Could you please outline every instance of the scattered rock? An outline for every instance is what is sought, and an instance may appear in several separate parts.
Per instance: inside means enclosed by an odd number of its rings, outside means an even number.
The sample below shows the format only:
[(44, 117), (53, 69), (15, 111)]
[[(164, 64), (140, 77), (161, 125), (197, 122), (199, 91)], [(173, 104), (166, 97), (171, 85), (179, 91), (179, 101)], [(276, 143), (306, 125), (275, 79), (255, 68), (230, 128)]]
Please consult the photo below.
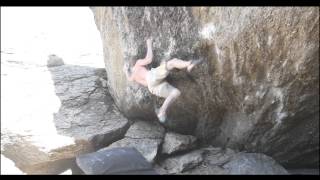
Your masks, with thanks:
[(87, 154), (81, 155), (77, 157), (76, 161), (78, 165), (82, 170), (86, 174), (96, 175), (111, 174), (157, 174), (153, 169), (151, 164), (147, 162), (145, 158), (141, 154), (141, 153), (134, 148), (110, 148)]
[(148, 162), (152, 162), (152, 164), (157, 156), (158, 150), (163, 138), (164, 134), (164, 129), (162, 126), (155, 122), (137, 121), (130, 127), (125, 135), (125, 138), (122, 139), (113, 143), (109, 146), (98, 151), (104, 151), (102, 150), (111, 148), (120, 147), (133, 147), (137, 149), (147, 160)]
[(143, 121), (138, 121), (133, 124), (132, 124), (128, 130), (125, 135), (125, 137), (127, 137), (135, 139), (163, 139), (165, 130), (162, 126), (155, 122)]
[(203, 156), (203, 160), (201, 164), (190, 170), (183, 172), (183, 174), (228, 174), (227, 170), (223, 168), (223, 165), (231, 160), (232, 158), (236, 153), (234, 150), (228, 148), (224, 150), (222, 148), (209, 146), (211, 147), (202, 148), (200, 149), (204, 151)]
[(53, 54), (54, 55), (49, 55), (49, 57), (47, 61), (47, 66), (50, 67), (59, 66), (64, 65), (64, 63), (62, 59), (62, 58), (59, 57)]
[(226, 148), (224, 151), (222, 148), (218, 147), (207, 147), (209, 148), (205, 148), (201, 149), (204, 150), (204, 164), (210, 166), (223, 166), (223, 165), (231, 160), (233, 156), (237, 154), (235, 151), (229, 148)]
[(172, 154), (180, 151), (189, 150), (195, 147), (196, 145), (196, 139), (194, 136), (188, 135), (183, 135), (171, 132), (167, 132), (165, 136), (164, 142), (162, 146), (162, 153), (168, 154)]
[(162, 162), (161, 161), (160, 165), (155, 167), (157, 171), (161, 174), (176, 174), (181, 173), (188, 170), (193, 168), (197, 166), (203, 161), (203, 156), (202, 158), (203, 152), (202, 150), (196, 150), (185, 154), (168, 158)]
[(228, 170), (228, 174), (265, 174), (269, 175), (274, 174), (288, 174), (288, 173), (283, 167), (270, 157), (263, 154), (257, 153), (241, 153), (236, 156), (229, 162), (223, 166), (224, 168)]

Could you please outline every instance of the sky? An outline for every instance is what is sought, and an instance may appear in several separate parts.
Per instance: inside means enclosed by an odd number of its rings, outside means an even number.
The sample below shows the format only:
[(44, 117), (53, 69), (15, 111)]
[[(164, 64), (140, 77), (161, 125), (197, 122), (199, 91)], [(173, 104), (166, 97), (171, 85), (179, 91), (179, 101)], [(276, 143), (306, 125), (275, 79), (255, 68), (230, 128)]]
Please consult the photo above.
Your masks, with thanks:
[(84, 64), (88, 66), (99, 67), (103, 67), (102, 44), (99, 33), (96, 27), (93, 14), (89, 7), (1, 7), (1, 52), (4, 60), (8, 56), (12, 57), (16, 60), (30, 63), (45, 64), (49, 54), (55, 54), (63, 59), (66, 63), (75, 64)]

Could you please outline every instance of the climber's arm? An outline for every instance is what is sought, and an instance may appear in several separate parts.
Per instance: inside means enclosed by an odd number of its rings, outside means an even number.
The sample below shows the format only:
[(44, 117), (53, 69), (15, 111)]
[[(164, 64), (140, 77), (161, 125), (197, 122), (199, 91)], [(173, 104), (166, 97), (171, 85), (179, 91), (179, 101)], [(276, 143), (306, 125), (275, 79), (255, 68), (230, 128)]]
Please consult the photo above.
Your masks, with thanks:
[(147, 41), (147, 53), (145, 58), (143, 59), (138, 60), (136, 63), (136, 65), (144, 66), (149, 64), (151, 63), (153, 58), (152, 45), (152, 38), (149, 38)]

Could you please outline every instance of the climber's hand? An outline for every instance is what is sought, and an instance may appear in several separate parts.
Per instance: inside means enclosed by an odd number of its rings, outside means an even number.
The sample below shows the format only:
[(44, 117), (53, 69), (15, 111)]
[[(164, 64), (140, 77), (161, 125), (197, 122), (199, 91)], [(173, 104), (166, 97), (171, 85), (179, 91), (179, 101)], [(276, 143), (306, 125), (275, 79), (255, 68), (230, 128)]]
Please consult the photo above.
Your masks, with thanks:
[(129, 69), (129, 66), (126, 62), (123, 67), (123, 72), (127, 73)]
[(153, 37), (149, 37), (147, 40), (147, 44), (150, 44), (150, 46), (153, 40)]

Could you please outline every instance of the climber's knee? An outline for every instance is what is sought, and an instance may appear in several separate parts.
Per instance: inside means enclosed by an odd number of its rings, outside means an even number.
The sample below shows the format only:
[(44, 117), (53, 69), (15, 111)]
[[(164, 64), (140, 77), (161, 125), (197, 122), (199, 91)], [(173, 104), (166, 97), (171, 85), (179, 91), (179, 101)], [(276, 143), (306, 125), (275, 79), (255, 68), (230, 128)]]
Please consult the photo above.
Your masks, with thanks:
[(166, 66), (168, 70), (171, 70), (175, 68), (175, 65), (174, 64), (176, 60), (176, 58), (172, 59), (167, 62), (167, 66)]
[(175, 90), (171, 90), (173, 91), (171, 92), (174, 97), (176, 98), (180, 96), (181, 94), (180, 90), (176, 89), (173, 89)]

